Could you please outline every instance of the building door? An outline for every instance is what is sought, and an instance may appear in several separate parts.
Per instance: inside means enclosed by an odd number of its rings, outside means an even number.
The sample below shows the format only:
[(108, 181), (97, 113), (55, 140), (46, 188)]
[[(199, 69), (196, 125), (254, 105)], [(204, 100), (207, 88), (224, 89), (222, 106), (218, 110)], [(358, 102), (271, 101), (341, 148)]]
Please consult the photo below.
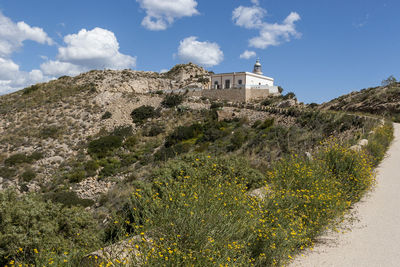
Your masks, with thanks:
[(215, 81), (214, 84), (214, 89), (219, 89), (219, 86), (218, 81)]
[(230, 80), (225, 80), (225, 88), (228, 89), (230, 88)]

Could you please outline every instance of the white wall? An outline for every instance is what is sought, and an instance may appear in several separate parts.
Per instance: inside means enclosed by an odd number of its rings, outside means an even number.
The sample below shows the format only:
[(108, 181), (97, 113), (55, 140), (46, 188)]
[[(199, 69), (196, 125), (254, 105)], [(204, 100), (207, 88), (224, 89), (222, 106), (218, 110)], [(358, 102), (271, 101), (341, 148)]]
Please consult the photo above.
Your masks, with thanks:
[(258, 85), (264, 85), (273, 86), (274, 84), (273, 80), (266, 78), (257, 77), (250, 74), (251, 75), (247, 74), (249, 75), (246, 75), (246, 85), (251, 85), (249, 86)]
[(214, 85), (216, 81), (217, 81), (220, 87), (220, 89), (226, 89), (225, 86), (225, 82), (226, 80), (230, 80), (230, 88), (239, 87), (238, 82), (240, 80), (242, 80), (242, 84), (243, 86), (246, 82), (246, 75), (244, 74), (238, 74), (228, 73), (230, 74), (214, 75), (212, 76), (211, 83), (211, 89), (215, 89)]
[[(275, 81), (271, 78), (259, 75), (254, 75), (251, 73), (228, 73), (226, 74), (221, 74), (213, 75), (211, 81), (211, 89), (215, 89), (215, 82), (218, 82), (219, 88), (222, 89), (228, 89), (226, 88), (225, 87), (226, 83), (226, 79), (230, 81), (230, 88), (236, 88), (246, 85), (246, 88), (249, 88), (260, 86), (260, 88), (265, 88), (265, 86), (273, 86)], [(238, 82), (240, 80), (242, 80), (242, 86), (240, 86)]]

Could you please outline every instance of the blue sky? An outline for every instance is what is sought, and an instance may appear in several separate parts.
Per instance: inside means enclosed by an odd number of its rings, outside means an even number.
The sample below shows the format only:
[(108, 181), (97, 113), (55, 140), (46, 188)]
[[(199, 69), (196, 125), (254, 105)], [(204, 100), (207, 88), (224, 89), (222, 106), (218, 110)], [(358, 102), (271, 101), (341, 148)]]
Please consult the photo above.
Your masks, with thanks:
[[(222, 0), (216, 1), (202, 0), (97, 0), (71, 1), (49, 0), (32, 1), (24, 0), (0, 0), (0, 94), (10, 92), (33, 83), (43, 81), (64, 75), (73, 75), (95, 68), (148, 70), (157, 71), (168, 69), (177, 64), (192, 61), (216, 72), (251, 71), (256, 57), (260, 57), (265, 75), (275, 78), (276, 84), (281, 85), (287, 92), (292, 91), (304, 102), (322, 102), (352, 91), (377, 85), (391, 74), (400, 79), (400, 33), (400, 18), (397, 13), (400, 8), (400, 0), (310, 0), (306, 1), (290, 0)], [(247, 55), (242, 54), (247, 50)]]

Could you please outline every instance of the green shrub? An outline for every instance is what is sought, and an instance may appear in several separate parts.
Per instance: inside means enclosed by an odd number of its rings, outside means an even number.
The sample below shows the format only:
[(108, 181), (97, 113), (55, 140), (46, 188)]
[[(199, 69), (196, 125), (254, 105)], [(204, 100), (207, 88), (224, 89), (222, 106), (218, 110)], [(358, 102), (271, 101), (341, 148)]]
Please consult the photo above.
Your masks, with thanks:
[(86, 177), (92, 177), (96, 175), (98, 170), (100, 166), (99, 165), (96, 161), (92, 160), (90, 160), (84, 164), (84, 169), (86, 172)]
[(103, 178), (115, 175), (119, 170), (121, 166), (121, 162), (117, 159), (111, 158), (112, 159), (107, 159), (103, 165), (103, 167), (100, 172), (99, 175), (100, 178)]
[(61, 266), (65, 264), (64, 259), (73, 266), (79, 266), (80, 259), (88, 252), (99, 248), (99, 233), (97, 225), (95, 221), (89, 213), (78, 207), (69, 208), (50, 202), (45, 202), (37, 195), (28, 194), (19, 196), (15, 193), (11, 191), (2, 191), (0, 197), (0, 266), (11, 265), (12, 260), (16, 264), (42, 266), (51, 262), (56, 266)]
[(39, 151), (36, 151), (32, 153), (29, 157), (31, 160), (36, 161), (42, 159), (44, 157), (43, 153)]
[(183, 102), (183, 97), (182, 95), (170, 94), (171, 95), (166, 95), (164, 99), (161, 103), (163, 107), (170, 108), (175, 107), (179, 105)]
[(29, 94), (36, 91), (40, 89), (40, 85), (38, 84), (34, 85), (33, 85), (24, 89), (23, 90), (22, 94), (25, 95)]
[(122, 145), (122, 138), (119, 136), (104, 136), (106, 137), (101, 137), (98, 139), (91, 141), (88, 146), (88, 153), (93, 157), (101, 158), (105, 157), (111, 152), (116, 149), (121, 147)]
[(211, 109), (219, 109), (223, 108), (224, 104), (220, 102), (212, 102), (210, 108)]
[(155, 107), (149, 106), (144, 105), (140, 107), (135, 109), (131, 112), (131, 117), (134, 123), (139, 124), (141, 124), (146, 120), (150, 118), (153, 118), (159, 115), (159, 113), (153, 108)]
[(268, 118), (266, 119), (265, 119), (263, 123), (259, 125), (259, 128), (265, 130), (263, 129), (267, 129), (273, 126), (274, 124), (274, 118)]
[(0, 177), (2, 177), (6, 179), (11, 179), (15, 177), (17, 171), (15, 171), (17, 170), (12, 168), (6, 167), (1, 167), (0, 170)]
[(369, 143), (366, 147), (367, 152), (372, 156), (373, 160), (373, 165), (376, 166), (383, 160), (385, 153), (393, 139), (394, 139), (393, 130), (393, 125), (391, 124), (386, 124), (382, 127), (378, 127), (369, 139)]
[(25, 163), (31, 163), (32, 161), (27, 155), (22, 153), (18, 153), (11, 156), (4, 161), (4, 164), (7, 166), (14, 166), (18, 164)]
[(155, 153), (154, 158), (157, 161), (166, 161), (175, 157), (178, 155), (186, 153), (190, 151), (191, 145), (189, 144), (178, 143), (178, 144), (172, 146), (164, 147), (163, 147)]
[(82, 181), (86, 178), (86, 172), (84, 170), (78, 169), (79, 170), (75, 170), (68, 174), (67, 175), (67, 179), (72, 183), (78, 183)]
[(264, 100), (261, 102), (262, 107), (263, 106), (268, 106), (272, 104), (273, 102), (274, 101), (270, 98), (268, 98)]
[(119, 126), (114, 129), (112, 134), (111, 135), (120, 137), (124, 139), (132, 135), (133, 133), (133, 129), (131, 125), (125, 125), (123, 126)]
[(287, 93), (284, 97), (283, 95), (283, 98), (284, 100), (291, 99), (295, 99), (296, 97), (296, 95), (292, 92)]
[(138, 137), (136, 136), (131, 136), (127, 138), (124, 142), (123, 146), (126, 150), (127, 149), (131, 151), (134, 151), (136, 147), (136, 146), (139, 142)]
[(189, 126), (180, 126), (175, 129), (169, 136), (167, 136), (165, 143), (165, 147), (169, 147), (182, 141), (194, 138), (201, 134), (203, 128), (202, 128), (201, 124), (196, 123)]
[(54, 126), (47, 126), (49, 127), (44, 127), (40, 130), (39, 137), (43, 139), (53, 138), (54, 139), (58, 137), (61, 132), (59, 131), (61, 131), (60, 127)]
[(36, 176), (36, 172), (34, 170), (30, 169), (27, 170), (21, 174), (21, 178), (22, 178), (24, 182), (29, 182), (35, 178)]
[(240, 129), (236, 131), (235, 131), (230, 141), (231, 144), (227, 147), (228, 151), (234, 151), (238, 149), (244, 144), (247, 139), (247, 136), (244, 130)]
[(95, 203), (93, 200), (89, 199), (83, 199), (79, 198), (77, 194), (75, 192), (71, 191), (62, 191), (58, 192), (54, 192), (46, 193), (42, 197), (46, 200), (50, 200), (55, 203), (59, 203), (63, 205), (65, 207), (69, 207), (76, 206), (87, 207), (91, 206)]
[(163, 125), (155, 124), (153, 124), (151, 125), (145, 129), (144, 130), (144, 136), (151, 137), (157, 136), (165, 132), (165, 127), (161, 126)]
[(111, 118), (112, 117), (112, 113), (108, 111), (107, 111), (102, 115), (101, 120), (105, 120)]

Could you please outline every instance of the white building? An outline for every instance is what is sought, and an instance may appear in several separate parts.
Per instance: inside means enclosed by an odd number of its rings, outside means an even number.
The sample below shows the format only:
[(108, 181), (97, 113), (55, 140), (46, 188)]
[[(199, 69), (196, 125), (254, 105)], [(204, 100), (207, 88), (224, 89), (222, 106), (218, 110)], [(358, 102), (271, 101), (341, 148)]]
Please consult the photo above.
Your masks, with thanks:
[(248, 89), (267, 90), (269, 94), (278, 94), (279, 92), (277, 86), (274, 86), (274, 79), (263, 75), (262, 71), (262, 67), (260, 63), (259, 59), (257, 59), (253, 72), (239, 72), (216, 74), (211, 75), (211, 89)]

